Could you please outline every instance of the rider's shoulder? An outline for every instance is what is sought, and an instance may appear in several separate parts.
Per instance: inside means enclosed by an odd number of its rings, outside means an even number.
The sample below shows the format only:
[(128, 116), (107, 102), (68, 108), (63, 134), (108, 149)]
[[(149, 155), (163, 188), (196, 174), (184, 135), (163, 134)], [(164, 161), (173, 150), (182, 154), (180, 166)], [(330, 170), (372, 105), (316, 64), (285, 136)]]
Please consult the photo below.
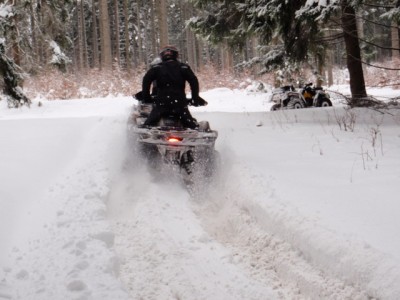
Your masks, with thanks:
[(161, 61), (160, 63), (155, 64), (151, 65), (151, 69), (157, 69), (161, 67), (162, 65)]
[(155, 58), (150, 64), (151, 69), (153, 67), (159, 67), (161, 65), (162, 61), (158, 56), (157, 58)]
[(189, 65), (185, 63), (181, 62), (180, 63), (180, 68), (185, 69), (191, 69)]
[(164, 66), (168, 68), (170, 67), (174, 67), (174, 68), (178, 67), (184, 70), (189, 70), (191, 69), (189, 65), (186, 63), (176, 60), (170, 60), (168, 61), (163, 62), (158, 66)]

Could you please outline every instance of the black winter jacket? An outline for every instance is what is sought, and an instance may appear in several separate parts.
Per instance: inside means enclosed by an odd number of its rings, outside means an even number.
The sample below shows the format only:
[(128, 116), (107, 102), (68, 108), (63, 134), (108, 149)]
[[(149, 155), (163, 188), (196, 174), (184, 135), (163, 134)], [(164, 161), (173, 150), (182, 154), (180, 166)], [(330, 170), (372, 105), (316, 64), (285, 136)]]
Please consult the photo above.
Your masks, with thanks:
[(195, 99), (199, 98), (199, 84), (196, 76), (187, 64), (174, 60), (170, 60), (158, 64), (149, 69), (143, 78), (142, 87), (143, 95), (146, 102), (151, 102), (150, 91), (151, 84), (155, 81), (157, 93), (156, 98), (154, 101), (156, 105), (163, 105), (175, 107), (180, 107), (187, 106), (187, 101), (185, 91), (185, 86), (186, 80), (189, 84), (191, 89), (192, 98)]

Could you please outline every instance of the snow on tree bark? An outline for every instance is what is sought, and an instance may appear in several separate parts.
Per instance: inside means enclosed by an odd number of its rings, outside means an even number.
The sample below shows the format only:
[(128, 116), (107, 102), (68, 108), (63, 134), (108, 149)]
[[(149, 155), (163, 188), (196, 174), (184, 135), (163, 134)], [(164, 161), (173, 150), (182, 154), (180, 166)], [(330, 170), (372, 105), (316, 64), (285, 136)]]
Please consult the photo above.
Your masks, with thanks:
[(10, 59), (6, 56), (5, 51), (4, 45), (0, 40), (0, 74), (4, 79), (4, 92), (7, 97), (9, 107), (19, 107), (23, 105), (30, 105), (31, 101), (27, 98), (18, 84), (21, 77), (17, 70), (17, 65)]

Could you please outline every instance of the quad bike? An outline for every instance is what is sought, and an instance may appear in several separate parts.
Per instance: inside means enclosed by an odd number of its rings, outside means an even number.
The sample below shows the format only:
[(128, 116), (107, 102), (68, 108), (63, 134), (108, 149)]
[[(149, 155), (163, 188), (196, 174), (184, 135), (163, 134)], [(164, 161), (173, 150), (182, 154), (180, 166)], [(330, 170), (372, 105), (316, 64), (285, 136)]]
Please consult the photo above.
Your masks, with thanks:
[(167, 115), (162, 118), (157, 126), (144, 126), (143, 124), (152, 109), (152, 103), (144, 103), (138, 99), (138, 105), (134, 106), (133, 113), (128, 124), (128, 133), (134, 139), (136, 148), (150, 168), (158, 173), (164, 173), (168, 176), (178, 175), (187, 184), (191, 184), (196, 181), (210, 179), (216, 168), (218, 158), (218, 154), (214, 147), (218, 134), (216, 130), (211, 130), (208, 121), (199, 122), (199, 129), (194, 129), (184, 128), (179, 120), (173, 115)]
[(273, 89), (270, 101), (276, 103), (271, 107), (271, 111), (283, 109), (298, 109), (310, 107), (323, 107), (332, 106), (332, 102), (330, 101), (329, 96), (322, 88), (313, 88), (311, 83), (304, 86), (300, 91), (296, 91), (296, 90), (292, 85), (288, 86), (284, 86), (274, 90)]

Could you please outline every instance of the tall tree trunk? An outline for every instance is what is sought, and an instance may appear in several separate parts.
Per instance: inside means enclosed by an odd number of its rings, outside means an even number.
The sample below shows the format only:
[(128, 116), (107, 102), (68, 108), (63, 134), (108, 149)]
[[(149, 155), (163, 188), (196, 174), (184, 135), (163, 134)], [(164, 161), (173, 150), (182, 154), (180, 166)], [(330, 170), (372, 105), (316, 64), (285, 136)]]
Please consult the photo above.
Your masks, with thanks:
[[(158, 51), (157, 50), (157, 42), (158, 38), (157, 32), (160, 30), (156, 30), (156, 19), (158, 19), (159, 18), (157, 6), (157, 0), (153, 0), (155, 1), (151, 1), (150, 10), (151, 27), (150, 28), (150, 40), (149, 38), (151, 51), (150, 55), (156, 55)], [(146, 68), (149, 60), (149, 52), (146, 59)], [(160, 28), (160, 23), (158, 23), (158, 24)], [(153, 59), (156, 57), (152, 57)], [(158, 46), (161, 47), (163, 46)]]
[(391, 36), (392, 53), (391, 54), (392, 61), (398, 62), (400, 58), (400, 54), (399, 50), (400, 46), (399, 39), (399, 26), (398, 22), (394, 21), (392, 21)]
[(228, 43), (224, 43), (221, 48), (222, 60), (222, 68), (224, 71), (231, 72), (233, 71), (233, 55), (232, 51), (228, 45), (226, 44)]
[(131, 70), (131, 58), (130, 47), (129, 28), (129, 9), (128, 0), (123, 0), (124, 24), (124, 30), (125, 50), (125, 61), (126, 69), (130, 74)]
[(327, 67), (328, 83), (327, 81), (328, 86), (332, 86), (333, 84), (333, 60), (332, 56), (333, 56), (332, 52), (333, 52), (330, 48), (327, 52)]
[(361, 55), (358, 36), (356, 20), (356, 16), (354, 8), (348, 5), (348, 0), (342, 0), (341, 5), (342, 14), (341, 18), (342, 22), (342, 26), (344, 33), (344, 39), (346, 48), (346, 52), (347, 66), (349, 72), (350, 78), (350, 86), (352, 97), (351, 106), (359, 106), (361, 102), (359, 100), (367, 97), (364, 77), (361, 59)]
[(97, 15), (96, 4), (96, 0), (92, 0), (92, 53), (93, 57), (92, 58), (93, 68), (95, 68), (99, 67), (99, 61), (98, 42), (98, 29)]
[[(322, 86), (324, 82), (324, 65), (325, 61), (324, 56), (322, 53), (318, 53), (316, 56), (317, 74), (316, 87), (322, 87)], [(321, 51), (323, 51), (322, 49)]]
[(82, 23), (84, 23), (83, 19), (82, 21), (83, 15), (82, 11), (82, 7), (81, 3), (84, 2), (81, 0), (79, 4), (78, 0), (76, 4), (77, 6), (76, 14), (77, 22), (77, 33), (78, 31), (77, 47), (75, 47), (77, 52), (76, 57), (76, 67), (80, 72), (83, 68), (83, 60), (84, 62), (83, 53), (83, 34)]
[[(362, 16), (362, 10), (360, 9), (359, 8), (356, 12), (356, 16), (357, 30), (358, 36), (361, 40), (365, 40), (364, 27), (364, 22)], [(362, 64), (363, 72), (364, 74), (365, 70), (365, 66), (366, 65)], [(360, 44), (360, 39), (359, 42)], [(361, 46), (360, 47), (361, 49)]]
[(186, 29), (186, 39), (187, 57), (188, 63), (190, 64), (195, 71), (197, 71), (197, 67), (195, 61), (196, 52), (195, 51), (195, 41), (194, 37), (192, 33), (189, 29)]
[(47, 66), (48, 64), (49, 59), (51, 55), (49, 48), (48, 41), (49, 43), (49, 38), (53, 38), (51, 33), (52, 33), (53, 28), (52, 27), (54, 23), (53, 22), (53, 15), (48, 3), (47, 2), (48, 1), (40, 1), (41, 10), (40, 8), (41, 20), (40, 24), (41, 26), (41, 46), (42, 64)]
[(198, 39), (197, 42), (197, 70), (198, 72), (204, 69), (204, 60), (203, 55), (204, 43), (202, 39)]
[[(396, 61), (396, 64), (398, 64), (400, 59), (400, 52), (399, 31), (399, 23), (397, 20), (393, 20), (392, 23), (391, 34), (392, 48), (394, 48), (392, 51), (392, 61)], [(400, 0), (396, 0), (395, 3), (395, 7), (398, 9), (400, 6)]]
[(19, 29), (18, 31), (19, 25), (19, 14), (17, 13), (16, 12), (12, 18), (13, 28), (11, 36), (12, 44), (12, 54), (14, 61), (16, 65), (21, 66), (21, 51), (19, 43), (20, 38), (19, 37)]
[(40, 65), (47, 65), (46, 63), (47, 57), (45, 49), (45, 37), (47, 33), (47, 28), (45, 24), (46, 15), (47, 11), (46, 9), (47, 5), (45, 1), (42, 4), (42, 1), (38, 1), (37, 6), (37, 15), (38, 23), (40, 34), (40, 36), (38, 40), (38, 61)]
[[(191, 31), (189, 27), (185, 29), (186, 43), (186, 57), (188, 62), (192, 67), (195, 71), (197, 71), (196, 58), (195, 39), (194, 35)], [(183, 15), (183, 19), (187, 20), (188, 19), (192, 16), (192, 5), (186, 2), (184, 3), (183, 4), (183, 9), (182, 11)], [(183, 53), (183, 48), (182, 51)]]
[(37, 55), (38, 51), (37, 46), (36, 23), (36, 16), (34, 8), (34, 2), (33, 0), (30, 4), (30, 29), (32, 41), (32, 56), (35, 63), (37, 59)]
[(142, 20), (141, 10), (142, 4), (142, 0), (137, 0), (136, 8), (137, 20), (137, 25), (138, 37), (137, 35), (138, 43), (138, 65), (140, 65), (144, 63), (144, 58), (143, 45), (142, 26), (141, 24)]
[[(258, 48), (259, 44), (259, 41), (257, 37), (251, 37), (251, 39), (249, 42), (249, 47), (251, 50), (249, 54), (249, 58), (251, 59), (260, 55)], [(256, 64), (253, 68), (252, 66), (252, 73), (255, 78), (257, 78), (258, 77), (261, 70), (261, 68), (260, 64)]]
[(84, 1), (82, 0), (81, 1), (80, 7), (81, 5), (80, 14), (80, 18), (82, 34), (81, 33), (82, 39), (82, 67), (86, 70), (88, 67), (88, 55), (87, 40), (86, 31), (85, 14)]
[(101, 46), (101, 69), (112, 69), (112, 56), (111, 43), (110, 22), (108, 8), (108, 0), (99, 0), (100, 21), (100, 33), (101, 38), (100, 42)]
[(120, 66), (120, 31), (119, 24), (120, 20), (119, 15), (119, 4), (118, 6), (119, 1), (118, 0), (114, 0), (114, 15), (115, 21), (114, 25), (115, 35), (115, 54), (114, 56), (116, 60), (118, 65)]
[(155, 2), (157, 11), (159, 28), (160, 42), (160, 47), (162, 47), (169, 44), (168, 29), (168, 25), (167, 18), (168, 14), (167, 5), (167, 0), (157, 0)]

